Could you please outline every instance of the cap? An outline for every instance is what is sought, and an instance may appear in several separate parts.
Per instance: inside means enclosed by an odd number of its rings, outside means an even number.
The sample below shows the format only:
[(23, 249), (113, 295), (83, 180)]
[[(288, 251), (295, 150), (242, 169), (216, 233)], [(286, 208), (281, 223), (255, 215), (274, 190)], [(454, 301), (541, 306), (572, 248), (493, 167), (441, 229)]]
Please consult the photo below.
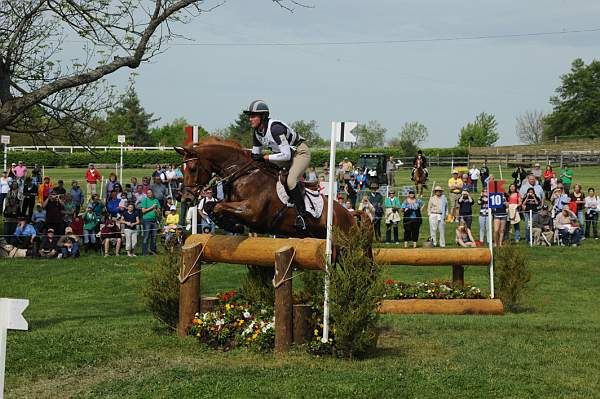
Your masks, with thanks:
[(49, 228), (47, 231), (47, 233), (51, 233), (50, 232), (54, 233), (54, 229), (53, 228)]
[(451, 173), (454, 174), (458, 174), (458, 171), (455, 169), (453, 169)]
[(415, 190), (411, 189), (409, 191), (408, 189), (408, 194), (415, 194)]
[(391, 189), (393, 190), (389, 190), (389, 194), (395, 194), (395, 190)]
[(174, 205), (173, 204), (170, 208), (171, 211), (176, 210), (177, 210), (177, 207)]
[(433, 191), (435, 192), (436, 191), (442, 191), (443, 193), (443, 188), (441, 186), (437, 185), (438, 186), (435, 186)]
[(65, 233), (72, 233), (73, 231), (74, 230), (70, 227), (66, 227), (65, 229)]

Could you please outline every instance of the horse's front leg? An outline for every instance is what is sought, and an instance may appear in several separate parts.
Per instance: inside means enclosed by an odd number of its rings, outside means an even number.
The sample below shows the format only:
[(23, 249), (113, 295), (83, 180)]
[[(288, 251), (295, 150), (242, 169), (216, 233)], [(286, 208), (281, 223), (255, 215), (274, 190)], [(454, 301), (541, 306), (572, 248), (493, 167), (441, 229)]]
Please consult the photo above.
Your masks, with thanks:
[(242, 224), (250, 227), (256, 214), (248, 200), (243, 201), (231, 202), (211, 202), (207, 203), (204, 209), (212, 220), (220, 227), (229, 231), (238, 232), (239, 228), (237, 225)]

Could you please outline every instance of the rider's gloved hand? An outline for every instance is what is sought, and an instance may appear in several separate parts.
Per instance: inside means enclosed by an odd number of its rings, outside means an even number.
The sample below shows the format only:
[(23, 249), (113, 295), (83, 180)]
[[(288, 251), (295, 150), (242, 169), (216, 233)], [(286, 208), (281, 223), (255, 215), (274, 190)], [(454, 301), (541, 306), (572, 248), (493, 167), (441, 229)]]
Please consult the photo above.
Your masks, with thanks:
[(252, 154), (252, 158), (253, 160), (261, 162), (264, 161), (264, 157), (260, 154)]

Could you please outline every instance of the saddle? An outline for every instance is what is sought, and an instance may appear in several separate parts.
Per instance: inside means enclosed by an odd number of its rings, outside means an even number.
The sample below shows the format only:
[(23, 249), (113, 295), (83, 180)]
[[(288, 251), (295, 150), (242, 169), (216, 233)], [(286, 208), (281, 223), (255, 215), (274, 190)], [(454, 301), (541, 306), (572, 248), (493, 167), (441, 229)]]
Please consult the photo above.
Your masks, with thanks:
[[(323, 197), (319, 191), (319, 186), (318, 182), (314, 183), (312, 182), (298, 182), (302, 194), (304, 199), (306, 211), (314, 217), (318, 219), (322, 213), (324, 204)], [(289, 202), (290, 194), (287, 183), (288, 171), (284, 169), (281, 169), (276, 187), (277, 194), (282, 203), (286, 204), (289, 208), (295, 206)]]

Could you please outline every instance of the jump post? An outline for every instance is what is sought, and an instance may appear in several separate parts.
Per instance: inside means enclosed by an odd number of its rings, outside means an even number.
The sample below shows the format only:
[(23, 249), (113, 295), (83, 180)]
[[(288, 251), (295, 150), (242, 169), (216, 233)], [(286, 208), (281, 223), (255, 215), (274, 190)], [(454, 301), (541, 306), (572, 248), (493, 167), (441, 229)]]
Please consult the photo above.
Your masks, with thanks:
[[(180, 286), (180, 298), (178, 332), (179, 336), (186, 336), (195, 313), (200, 312), (200, 274), (202, 262), (212, 262), (269, 267), (275, 267), (275, 276), (276, 352), (284, 352), (288, 350), (296, 334), (301, 342), (301, 331), (295, 331), (293, 311), (302, 311), (293, 307), (292, 300), (292, 271), (294, 267), (312, 270), (324, 270), (325, 240), (311, 238), (297, 239), (233, 236), (225, 236), (202, 234), (197, 234), (189, 236), (182, 250), (183, 261), (179, 276)], [(402, 249), (381, 248), (374, 251), (376, 262), (383, 265), (446, 266), (452, 266), (453, 283), (464, 285), (464, 266), (488, 266), (491, 259), (491, 252), (486, 248), (467, 249), (457, 248), (434, 249), (430, 248)], [(502, 314), (502, 303), (498, 300), (473, 300), (481, 301), (483, 306), (469, 304), (466, 308), (457, 301), (449, 310), (449, 314)], [(380, 313), (410, 313), (410, 306), (406, 299), (401, 301), (383, 301)], [(440, 307), (448, 307), (447, 300), (429, 309), (417, 306), (412, 313), (438, 313)], [(397, 305), (392, 302), (405, 302), (404, 306)]]

